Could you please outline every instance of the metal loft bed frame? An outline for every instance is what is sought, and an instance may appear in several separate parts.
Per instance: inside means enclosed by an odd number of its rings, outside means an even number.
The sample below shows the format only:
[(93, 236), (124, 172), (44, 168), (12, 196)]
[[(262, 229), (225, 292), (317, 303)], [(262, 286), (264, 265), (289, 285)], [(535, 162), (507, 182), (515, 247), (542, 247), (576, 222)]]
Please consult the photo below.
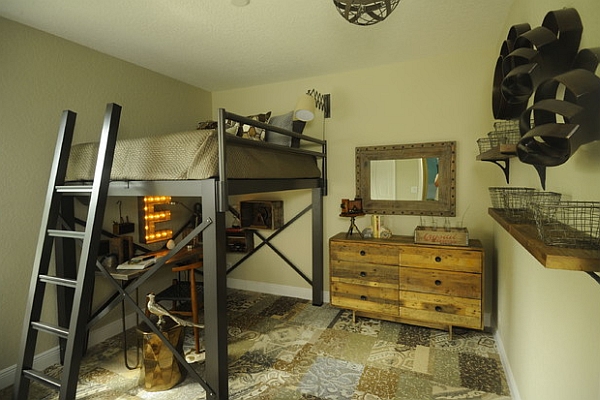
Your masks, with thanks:
[[(226, 400), (228, 396), (227, 336), (226, 255), (226, 213), (229, 209), (228, 196), (235, 195), (295, 190), (311, 190), (312, 198), (310, 208), (312, 215), (312, 282), (312, 303), (320, 306), (323, 302), (323, 196), (327, 194), (326, 141), (295, 133), (228, 112), (220, 108), (218, 119), (218, 177), (200, 180), (156, 181), (112, 181), (109, 186), (108, 196), (136, 196), (165, 195), (202, 198), (203, 221), (173, 249), (139, 278), (124, 288), (98, 262), (98, 267), (106, 278), (113, 284), (116, 294), (90, 316), (88, 329), (123, 301), (132, 305), (142, 321), (146, 322), (162, 340), (192, 377), (196, 379), (206, 391), (209, 399)], [(203, 259), (206, 369), (205, 378), (200, 377), (155, 326), (149, 320), (133, 298), (132, 293), (162, 267), (167, 260), (183, 248), (202, 231), (203, 235)], [(284, 158), (286, 153), (312, 155), (321, 161), (321, 178), (295, 179), (227, 179), (227, 145), (229, 141), (244, 146), (265, 146), (281, 153)], [(320, 146), (320, 151), (293, 148), (240, 138), (225, 132), (225, 120), (231, 120), (284, 134)], [(74, 222), (73, 204), (63, 204), (62, 217), (68, 225)], [(70, 254), (66, 253), (57, 255), (65, 264)], [(59, 310), (69, 307), (59, 304)]]

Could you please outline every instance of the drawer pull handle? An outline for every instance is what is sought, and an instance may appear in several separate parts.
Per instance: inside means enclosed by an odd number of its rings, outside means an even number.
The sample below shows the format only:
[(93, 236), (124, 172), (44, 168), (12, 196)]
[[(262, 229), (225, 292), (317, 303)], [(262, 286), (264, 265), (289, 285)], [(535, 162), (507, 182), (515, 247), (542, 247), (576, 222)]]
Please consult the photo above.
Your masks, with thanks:
[(361, 256), (365, 256), (366, 255), (366, 251), (362, 250), (361, 249), (360, 254)]
[(436, 312), (442, 312), (442, 307), (440, 306), (436, 306), (435, 309)]
[(367, 275), (367, 273), (363, 271), (361, 271), (360, 274), (361, 277), (366, 277)]
[(368, 300), (367, 299), (367, 296), (363, 295), (361, 295), (360, 299), (364, 301)]
[(435, 282), (434, 282), (436, 286), (440, 286), (442, 283), (442, 281), (440, 280), (435, 280)]
[(440, 256), (436, 256), (435, 259), (435, 261), (439, 263), (440, 261), (441, 263), (442, 259)]

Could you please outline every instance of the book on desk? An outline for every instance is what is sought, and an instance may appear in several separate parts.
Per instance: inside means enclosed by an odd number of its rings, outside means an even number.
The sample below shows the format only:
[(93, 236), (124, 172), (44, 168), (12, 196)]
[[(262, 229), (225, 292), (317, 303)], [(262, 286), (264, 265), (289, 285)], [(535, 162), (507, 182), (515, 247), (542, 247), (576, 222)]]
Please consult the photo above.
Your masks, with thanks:
[(156, 262), (157, 258), (156, 256), (149, 256), (143, 257), (135, 257), (128, 261), (117, 266), (117, 270), (137, 270), (144, 269), (152, 265)]

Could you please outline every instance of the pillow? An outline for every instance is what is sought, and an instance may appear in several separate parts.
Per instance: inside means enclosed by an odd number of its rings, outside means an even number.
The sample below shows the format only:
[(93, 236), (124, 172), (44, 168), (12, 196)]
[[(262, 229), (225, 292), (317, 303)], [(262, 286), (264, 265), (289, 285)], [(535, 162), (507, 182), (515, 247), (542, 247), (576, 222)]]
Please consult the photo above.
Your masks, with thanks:
[(203, 121), (198, 123), (198, 125), (197, 129), (200, 130), (210, 130), (217, 129), (218, 123), (217, 121), (209, 120), (205, 121)]
[[(293, 121), (293, 110), (285, 114), (277, 116), (273, 116), (268, 123), (271, 125), (301, 134), (305, 124), (301, 121)], [(274, 131), (266, 131), (266, 140), (267, 142), (281, 145), (289, 147), (299, 147), (299, 139), (289, 137)]]
[[(283, 115), (274, 116), (269, 120), (269, 124), (277, 127), (292, 131), (293, 125), (293, 111), (291, 111)], [(281, 145), (291, 147), (292, 139), (291, 137), (272, 131), (267, 130), (266, 135), (266, 140), (267, 142)]]
[[(209, 121), (203, 121), (198, 123), (197, 130), (216, 130), (218, 127), (218, 121), (207, 120)], [(239, 123), (230, 120), (226, 120), (225, 125), (225, 132), (235, 135), (237, 134), (239, 127)]]
[[(240, 124), (237, 131), (237, 136), (238, 136), (255, 140), (265, 140), (265, 131), (264, 129), (245, 124)], [(246, 117), (254, 120), (265, 123), (270, 120), (271, 112), (270, 110), (269, 112), (262, 114), (251, 115)]]

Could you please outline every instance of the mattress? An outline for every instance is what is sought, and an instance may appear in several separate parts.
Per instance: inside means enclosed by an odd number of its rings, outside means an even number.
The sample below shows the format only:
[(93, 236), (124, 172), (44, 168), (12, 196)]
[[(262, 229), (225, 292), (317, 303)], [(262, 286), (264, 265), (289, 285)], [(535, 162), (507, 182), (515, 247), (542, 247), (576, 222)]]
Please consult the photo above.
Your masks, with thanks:
[[(197, 130), (150, 137), (117, 140), (110, 180), (199, 180), (218, 176), (218, 139), (216, 130)], [(321, 175), (315, 157), (303, 154), (285, 153), (262, 147), (248, 147), (227, 143), (227, 173), (229, 179), (278, 179), (317, 178)], [(66, 177), (67, 181), (88, 181), (93, 179), (98, 147), (98, 143), (84, 143), (72, 146)]]

